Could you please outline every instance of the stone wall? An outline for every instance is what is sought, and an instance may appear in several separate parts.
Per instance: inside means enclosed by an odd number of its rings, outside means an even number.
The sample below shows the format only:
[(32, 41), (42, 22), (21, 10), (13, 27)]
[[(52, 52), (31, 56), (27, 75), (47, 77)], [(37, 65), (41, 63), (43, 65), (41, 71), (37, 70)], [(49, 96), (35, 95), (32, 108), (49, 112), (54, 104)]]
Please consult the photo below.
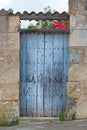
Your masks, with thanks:
[(12, 11), (13, 10), (10, 10), (6, 11), (2, 9), (0, 12), (0, 115), (4, 113), (8, 114), (10, 116), (15, 117), (19, 116), (19, 32), (17, 32), (17, 27), (18, 29), (20, 18), (19, 20), (19, 15), (11, 15)]
[[(85, 8), (86, 3), (85, 5), (86, 0), (69, 0), (69, 4), (70, 22), (70, 30), (69, 49), (69, 70), (67, 88), (67, 106), (70, 114), (76, 112), (77, 119), (78, 118), (87, 118), (87, 12)], [(0, 115), (4, 113), (8, 114), (11, 118), (16, 117), (20, 115), (19, 106), (19, 48), (20, 38), (19, 33), (17, 30), (19, 26), (20, 22), (20, 18), (18, 13), (14, 15), (10, 9), (9, 11), (1, 10), (0, 12)]]
[(85, 9), (86, 1), (87, 0), (69, 0), (69, 4), (70, 22), (70, 31), (69, 48), (69, 73), (67, 87), (68, 102), (69, 112), (75, 111), (77, 116), (77, 118), (87, 118), (87, 10)]

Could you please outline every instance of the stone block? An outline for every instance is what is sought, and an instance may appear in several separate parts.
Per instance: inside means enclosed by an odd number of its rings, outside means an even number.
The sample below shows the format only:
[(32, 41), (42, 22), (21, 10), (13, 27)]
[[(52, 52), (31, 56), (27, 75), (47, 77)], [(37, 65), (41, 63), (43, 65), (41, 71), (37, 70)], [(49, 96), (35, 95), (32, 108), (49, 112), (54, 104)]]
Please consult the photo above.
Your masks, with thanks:
[(0, 101), (0, 115), (4, 114), (5, 115), (9, 118), (13, 118), (12, 119), (16, 117), (19, 117), (19, 102), (17, 101)]
[(0, 16), (0, 32), (7, 32), (8, 28), (8, 21), (7, 16)]
[(83, 65), (82, 63), (82, 65), (78, 64), (74, 65), (72, 65), (69, 69), (69, 74), (68, 78), (69, 82), (72, 81), (74, 82), (79, 81), (83, 81), (87, 80), (87, 65)]
[(19, 66), (18, 66), (14, 68), (13, 67), (11, 68), (3, 68), (0, 73), (0, 84), (5, 84), (3, 83), (8, 84), (13, 84), (11, 83), (15, 84), (19, 82)]
[(8, 17), (9, 21), (8, 30), (8, 32), (17, 32), (18, 28), (20, 28), (20, 19), (19, 15), (15, 15), (15, 16), (12, 15)]
[(3, 16), (7, 16), (8, 15), (8, 11), (4, 9), (1, 9), (0, 12), (0, 17)]
[(87, 48), (85, 46), (84, 50), (84, 54), (82, 58), (83, 58), (83, 62), (86, 63), (87, 63)]
[(2, 50), (0, 50), (0, 69), (4, 64), (4, 51)]
[(78, 12), (86, 10), (85, 9), (85, 0), (69, 0), (69, 11), (70, 13), (74, 12)]
[(87, 118), (87, 81), (80, 81), (81, 87), (81, 94), (79, 100), (78, 98), (77, 107), (77, 117), (80, 118)]
[(75, 46), (73, 47), (78, 46), (84, 46), (82, 47), (86, 46), (87, 48), (87, 30), (73, 30), (73, 31), (70, 35), (69, 47), (70, 46)]
[(85, 99), (79, 98), (79, 100), (77, 104), (77, 109), (76, 114), (77, 118), (87, 118), (87, 99), (83, 100)]
[(19, 65), (19, 50), (17, 49), (4, 49), (4, 66), (11, 66), (15, 67), (15, 66)]
[(1, 84), (0, 87), (0, 101), (2, 101), (3, 89)]
[(7, 101), (8, 99), (8, 101), (12, 100), (10, 101), (14, 100), (12, 101), (18, 101), (19, 99), (19, 84), (2, 84), (3, 91), (2, 98), (3, 102), (4, 100)]
[(67, 106), (66, 104), (67, 111), (70, 116), (76, 112), (76, 106), (77, 100), (73, 97), (71, 97), (67, 96)]
[(75, 15), (71, 14), (70, 17), (70, 27), (76, 29), (87, 29), (87, 11), (85, 15), (84, 11), (83, 13), (78, 13)]
[(69, 63), (72, 64), (76, 63), (80, 63), (82, 59), (82, 50), (78, 49), (74, 49), (73, 47), (73, 49), (69, 51)]
[(67, 85), (67, 96), (74, 99), (78, 99), (80, 95), (80, 84), (77, 82), (68, 82)]
[(80, 81), (81, 87), (81, 95), (80, 99), (82, 96), (82, 99), (87, 99), (87, 81)]
[(0, 49), (7, 49), (5, 48), (10, 49), (19, 49), (19, 44), (20, 42), (19, 37), (19, 33), (0, 33)]

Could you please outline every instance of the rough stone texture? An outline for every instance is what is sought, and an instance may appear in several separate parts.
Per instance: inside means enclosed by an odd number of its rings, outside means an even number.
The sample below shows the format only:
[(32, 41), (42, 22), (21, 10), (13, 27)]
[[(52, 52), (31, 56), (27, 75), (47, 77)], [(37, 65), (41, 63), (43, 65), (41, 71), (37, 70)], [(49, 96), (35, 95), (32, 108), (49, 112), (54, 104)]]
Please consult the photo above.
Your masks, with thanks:
[(77, 64), (73, 65), (72, 64), (70, 68), (69, 66), (69, 75), (68, 79), (70, 82), (83, 81), (87, 80), (87, 65), (85, 65), (81, 64), (83, 65)]
[(75, 12), (74, 13), (80, 12), (85, 10), (85, 4), (86, 0), (69, 0), (69, 12), (71, 13)]
[(80, 82), (68, 82), (67, 85), (67, 102), (68, 114), (71, 115), (75, 113), (76, 111), (76, 105), (78, 100), (80, 96), (80, 94), (81, 88), (79, 87), (81, 87), (79, 83)]
[[(87, 46), (87, 30), (81, 30), (83, 29), (79, 30), (75, 29), (77, 30), (73, 30), (73, 32), (71, 32), (70, 36), (70, 40), (69, 45), (72, 46), (83, 46), (81, 47), (86, 46)], [(84, 39), (84, 40), (83, 41), (83, 39)]]
[(4, 64), (8, 66), (13, 66), (11, 67), (15, 66), (13, 67), (18, 66), (19, 61), (18, 57), (19, 53), (19, 50), (17, 49), (7, 49), (5, 50), (4, 48)]
[(83, 62), (87, 64), (87, 48), (85, 46), (84, 51)]
[(86, 5), (85, 4), (86, 0), (69, 0), (69, 4), (70, 20), (70, 31), (69, 48), (69, 71), (67, 87), (67, 92), (68, 100), (67, 100), (69, 108), (69, 111), (73, 111), (73, 109), (76, 113), (77, 118), (87, 118), (87, 85), (87, 10), (85, 8)]
[[(8, 32), (13, 32), (17, 31), (20, 25), (20, 23), (19, 16), (15, 15), (17, 16), (10, 15), (12, 16), (9, 16), (9, 21), (8, 28)], [(15, 21), (15, 22), (14, 23), (14, 21)]]
[(18, 84), (0, 84), (0, 88), (1, 92), (0, 90), (1, 96), (0, 94), (1, 98), (0, 99), (4, 101), (8, 100), (8, 101), (12, 100), (10, 101), (18, 101), (19, 99), (19, 93), (18, 88)]
[(70, 64), (80, 63), (82, 60), (82, 50), (74, 48), (71, 48), (69, 56), (69, 60)]
[(17, 101), (0, 101), (0, 115), (4, 116), (3, 115), (3, 114), (8, 118), (12, 118), (19, 117), (19, 102)]
[(2, 85), (0, 85), (0, 101), (2, 101), (2, 97), (3, 89)]
[(17, 32), (17, 30), (19, 27), (20, 22), (19, 21), (19, 16), (17, 15), (8, 15), (8, 11), (6, 12), (5, 10), (1, 10), (0, 13), (0, 115), (4, 113), (6, 114), (6, 116), (14, 117), (19, 116), (19, 41), (19, 32)]
[(72, 27), (74, 28), (75, 26), (75, 29), (84, 29), (82, 28), (87, 29), (87, 25), (86, 27), (87, 23), (87, 11), (82, 11), (84, 12), (79, 12), (79, 13), (75, 15), (73, 14), (70, 15), (70, 19), (71, 23), (70, 22), (71, 26)]
[(87, 80), (83, 81), (80, 81), (81, 87), (81, 93), (77, 103), (77, 117), (80, 118), (84, 118), (82, 117), (87, 118)]
[(0, 16), (0, 32), (4, 32), (7, 31), (8, 27), (8, 21), (7, 16)]
[(4, 64), (4, 54), (3, 50), (0, 50), (0, 69)]
[(86, 65), (87, 61), (87, 47), (86, 46), (82, 47), (84, 46), (78, 46), (74, 47), (76, 46), (71, 47), (73, 46), (69, 47), (69, 65), (71, 66), (73, 64), (81, 64), (79, 65), (83, 64)]
[(68, 97), (75, 99), (78, 99), (80, 95), (81, 88), (79, 87), (81, 87), (79, 83), (80, 82), (68, 82), (67, 85), (67, 91)]
[(7, 84), (14, 83), (12, 84), (17, 83), (18, 83), (19, 79), (19, 68), (17, 67), (18, 68), (13, 68), (6, 70), (8, 71), (4, 71), (4, 72), (0, 77), (0, 82), (1, 84), (6, 83)]
[(0, 50), (3, 49), (19, 49), (19, 34), (18, 32), (16, 33), (11, 32), (13, 33), (7, 33), (9, 32), (1, 33), (0, 31)]
[[(80, 101), (78, 101), (77, 106), (77, 115), (76, 113), (77, 118), (87, 118), (87, 99), (83, 100), (85, 99), (80, 99)], [(81, 102), (81, 100), (82, 100), (82, 101)]]

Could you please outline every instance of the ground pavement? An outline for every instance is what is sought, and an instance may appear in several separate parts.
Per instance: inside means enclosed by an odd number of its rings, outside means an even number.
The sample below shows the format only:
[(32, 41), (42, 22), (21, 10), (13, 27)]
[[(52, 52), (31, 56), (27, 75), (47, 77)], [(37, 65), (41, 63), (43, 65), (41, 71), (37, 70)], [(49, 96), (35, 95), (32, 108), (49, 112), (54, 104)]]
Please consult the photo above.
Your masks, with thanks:
[(17, 126), (11, 127), (0, 127), (0, 130), (87, 130), (87, 120), (80, 120), (78, 121), (68, 121), (61, 123), (63, 122), (57, 122), (59, 121), (53, 122), (54, 121), (46, 122), (32, 122), (34, 121), (26, 123), (21, 123)]

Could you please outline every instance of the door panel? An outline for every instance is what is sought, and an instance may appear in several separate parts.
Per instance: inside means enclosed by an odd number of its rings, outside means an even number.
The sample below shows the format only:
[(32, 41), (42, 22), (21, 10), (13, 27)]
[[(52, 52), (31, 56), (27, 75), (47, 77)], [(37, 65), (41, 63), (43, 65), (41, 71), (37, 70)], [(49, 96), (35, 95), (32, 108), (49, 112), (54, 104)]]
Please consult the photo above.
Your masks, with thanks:
[(27, 68), (26, 61), (27, 61), (26, 56), (27, 41), (27, 37), (26, 34), (21, 34), (21, 40), (20, 45), (21, 43), (20, 47), (20, 51), (21, 49), (20, 54), (20, 66), (21, 64), (20, 69), (20, 114), (21, 116), (25, 116), (26, 115), (27, 103), (26, 105), (27, 102), (25, 90), (26, 88), (25, 75), (26, 77), (26, 66)]
[(45, 64), (44, 62), (45, 66), (45, 72), (44, 87), (44, 116), (52, 116), (52, 35), (50, 34), (46, 34), (45, 37), (45, 42), (44, 40), (45, 44), (45, 49), (44, 47), (45, 51), (45, 56), (44, 54), (45, 58)]
[(27, 55), (26, 53), (27, 57), (27, 65), (26, 80), (27, 84), (26, 89), (27, 103), (27, 115), (30, 116), (36, 116), (36, 94), (37, 80), (37, 35), (32, 33), (33, 34), (27, 34), (27, 53), (26, 51)]
[(43, 100), (43, 96), (44, 98), (43, 93), (43, 91), (44, 87), (43, 89), (44, 83), (44, 35), (42, 34), (38, 34), (37, 37), (37, 52), (38, 56), (37, 61), (38, 65), (37, 70), (37, 83), (38, 81), (37, 88), (37, 116), (43, 116), (43, 103), (44, 105)]
[(55, 34), (53, 38), (53, 42), (54, 40), (53, 45), (53, 52), (54, 56), (53, 61), (53, 82), (54, 80), (53, 89), (53, 116), (54, 116), (58, 115), (62, 108), (62, 104), (63, 92), (62, 93), (63, 89), (63, 35), (59, 34)]
[(63, 94), (63, 109), (65, 109), (66, 103), (66, 97), (67, 93), (66, 95), (67, 90), (66, 92), (67, 85), (66, 87), (67, 83), (66, 85), (68, 77), (68, 58), (69, 60), (68, 53), (68, 35), (66, 34), (64, 34), (64, 53), (63, 51), (64, 55), (64, 64), (63, 62), (64, 66), (64, 79), (63, 83), (64, 81)]
[(49, 117), (54, 116), (52, 117), (58, 116), (61, 111), (65, 108), (66, 104), (66, 86), (68, 71), (68, 36), (67, 34), (47, 33), (35, 33), (31, 32), (33, 33), (23, 33), (21, 34), (20, 53), (20, 98), (20, 110), (21, 116), (39, 116)]

